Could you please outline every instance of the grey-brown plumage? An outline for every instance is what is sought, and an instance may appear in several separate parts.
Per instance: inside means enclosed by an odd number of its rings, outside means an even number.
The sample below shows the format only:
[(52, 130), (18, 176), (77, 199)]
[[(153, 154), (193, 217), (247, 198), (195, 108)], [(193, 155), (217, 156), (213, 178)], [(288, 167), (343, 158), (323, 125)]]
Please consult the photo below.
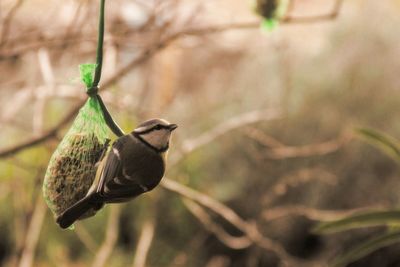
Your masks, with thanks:
[(263, 18), (268, 19), (277, 19), (278, 14), (278, 10), (281, 4), (282, 5), (286, 5), (286, 3), (284, 3), (288, 0), (256, 0), (255, 10), (257, 14), (261, 15)]
[(171, 133), (177, 126), (160, 119), (155, 119), (144, 122), (140, 125), (131, 133), (117, 139), (113, 144), (109, 152), (100, 165), (96, 180), (85, 197), (63, 212), (57, 219), (57, 223), (63, 228), (67, 228), (77, 220), (89, 210), (98, 210), (103, 207), (105, 203), (115, 203), (128, 201), (146, 192), (151, 190), (158, 185), (165, 172), (165, 158), (164, 153), (169, 149), (169, 141)]

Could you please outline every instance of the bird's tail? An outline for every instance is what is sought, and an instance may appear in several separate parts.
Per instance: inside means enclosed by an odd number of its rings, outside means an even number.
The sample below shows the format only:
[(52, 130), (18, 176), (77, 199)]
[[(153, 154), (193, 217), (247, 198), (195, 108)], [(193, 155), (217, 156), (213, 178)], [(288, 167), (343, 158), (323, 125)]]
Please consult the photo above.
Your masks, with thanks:
[(72, 206), (64, 211), (61, 215), (57, 217), (56, 221), (62, 229), (63, 228), (67, 228), (70, 226), (83, 215), (88, 211), (91, 209), (95, 209), (96, 210), (100, 209), (103, 205), (103, 203), (99, 202), (97, 194), (90, 194), (85, 197), (77, 202)]

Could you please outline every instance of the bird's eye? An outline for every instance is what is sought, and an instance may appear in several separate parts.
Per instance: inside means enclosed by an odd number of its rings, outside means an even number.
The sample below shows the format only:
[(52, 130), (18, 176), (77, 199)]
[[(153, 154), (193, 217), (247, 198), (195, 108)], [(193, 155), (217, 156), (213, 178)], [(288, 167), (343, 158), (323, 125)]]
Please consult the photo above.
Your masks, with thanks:
[(162, 129), (161, 125), (158, 125), (153, 128), (156, 130), (161, 130)]

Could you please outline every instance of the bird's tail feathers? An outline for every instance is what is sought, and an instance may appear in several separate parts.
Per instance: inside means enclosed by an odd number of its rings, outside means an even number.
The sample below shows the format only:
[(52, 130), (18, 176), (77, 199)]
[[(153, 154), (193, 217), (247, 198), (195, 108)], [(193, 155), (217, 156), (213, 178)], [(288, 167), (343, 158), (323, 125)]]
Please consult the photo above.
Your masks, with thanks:
[(59, 225), (60, 227), (64, 229), (69, 227), (77, 220), (88, 211), (91, 209), (95, 209), (96, 210), (100, 209), (103, 205), (103, 203), (98, 200), (98, 195), (94, 193), (94, 194), (87, 195), (87, 196), (77, 202), (72, 206), (64, 211), (62, 214), (57, 217), (56, 221)]

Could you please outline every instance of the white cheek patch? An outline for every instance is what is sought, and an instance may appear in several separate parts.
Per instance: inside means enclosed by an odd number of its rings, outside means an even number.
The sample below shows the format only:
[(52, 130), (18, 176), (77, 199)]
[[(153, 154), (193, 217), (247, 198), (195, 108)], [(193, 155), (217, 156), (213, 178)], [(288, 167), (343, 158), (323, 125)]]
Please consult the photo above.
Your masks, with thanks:
[(115, 155), (116, 155), (119, 160), (121, 160), (121, 157), (119, 152), (118, 149), (114, 148), (112, 150)]
[(165, 125), (168, 125), (171, 124), (167, 121), (163, 119), (158, 119)]
[(149, 129), (146, 127), (140, 127), (138, 128), (137, 128), (133, 131), (139, 133), (145, 131)]

